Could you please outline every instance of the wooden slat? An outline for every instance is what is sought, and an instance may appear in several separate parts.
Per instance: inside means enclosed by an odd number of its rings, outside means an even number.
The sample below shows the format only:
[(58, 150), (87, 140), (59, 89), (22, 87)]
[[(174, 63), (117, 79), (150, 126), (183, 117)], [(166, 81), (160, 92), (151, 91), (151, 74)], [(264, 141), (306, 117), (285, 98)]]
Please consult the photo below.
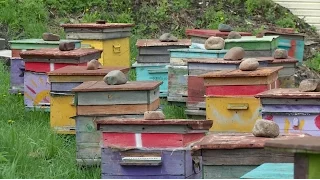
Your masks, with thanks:
[(135, 25), (131, 23), (107, 23), (103, 24), (89, 23), (79, 23), (77, 24), (62, 24), (61, 27), (66, 28), (89, 28), (104, 29), (119, 28), (132, 27)]
[(20, 53), (20, 56), (25, 59), (36, 58), (56, 59), (73, 58), (79, 58), (83, 56), (87, 56), (87, 55), (100, 53), (103, 51), (101, 50), (93, 49), (89, 48), (85, 48), (77, 49), (69, 51), (60, 51), (59, 48), (50, 48), (48, 49), (41, 49), (26, 51)]
[(277, 89), (274, 89), (257, 94), (256, 97), (263, 98), (288, 98), (311, 99), (316, 99), (320, 98), (320, 92), (300, 92), (298, 88), (281, 88)]
[(89, 70), (85, 69), (88, 67), (84, 66), (66, 66), (53, 71), (48, 72), (47, 74), (49, 77), (50, 79), (50, 76), (58, 76), (62, 75), (67, 76), (75, 76), (86, 75), (84, 76), (91, 75), (100, 76), (108, 74), (111, 71), (115, 70), (119, 70), (126, 74), (129, 70), (131, 68), (123, 67), (102, 67), (101, 69), (93, 70)]
[(161, 46), (190, 46), (191, 44), (191, 40), (189, 39), (180, 39), (176, 42), (161, 42), (160, 40), (156, 39), (139, 39), (138, 41), (137, 39), (136, 46), (139, 47), (144, 47)]
[(107, 84), (103, 81), (87, 81), (89, 82), (85, 82), (79, 86), (73, 89), (74, 92), (83, 92), (108, 91), (138, 91), (149, 90), (153, 90), (160, 86), (162, 83), (163, 82), (153, 81), (129, 81), (125, 84), (117, 85), (109, 85)]

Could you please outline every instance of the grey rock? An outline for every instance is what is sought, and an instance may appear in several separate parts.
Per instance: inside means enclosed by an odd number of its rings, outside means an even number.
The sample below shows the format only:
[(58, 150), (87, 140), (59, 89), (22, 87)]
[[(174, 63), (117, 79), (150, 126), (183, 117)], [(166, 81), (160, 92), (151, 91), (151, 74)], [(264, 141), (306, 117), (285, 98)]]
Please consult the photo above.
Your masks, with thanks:
[(43, 33), (42, 38), (44, 41), (59, 41), (60, 40), (60, 36), (52, 33)]
[(59, 45), (59, 50), (62, 51), (70, 51), (75, 49), (75, 43), (73, 42), (60, 42)]
[(228, 39), (241, 39), (242, 35), (241, 37), (241, 34), (235, 31), (231, 31), (228, 35)]
[(218, 29), (219, 31), (224, 32), (229, 32), (233, 31), (233, 28), (230, 26), (226, 24), (219, 24)]
[(245, 71), (252, 71), (256, 70), (259, 66), (259, 63), (257, 59), (255, 58), (247, 58), (249, 59), (245, 59), (240, 63), (239, 68), (240, 70)]
[(320, 80), (318, 79), (306, 79), (301, 81), (299, 87), (299, 91), (304, 92), (312, 92), (316, 91), (319, 92), (320, 90)]
[(89, 70), (93, 70), (100, 69), (102, 68), (102, 65), (98, 60), (94, 59), (90, 61), (87, 63), (87, 68), (85, 69)]
[(261, 33), (257, 33), (256, 38), (263, 38), (264, 37), (264, 33), (260, 32)]
[(218, 37), (212, 36), (208, 38), (205, 42), (205, 49), (210, 50), (219, 50), (224, 49), (225, 43), (224, 39), (220, 37)]
[(161, 42), (177, 42), (178, 40), (178, 38), (174, 36), (170, 33), (165, 33), (161, 35), (159, 39)]
[(274, 59), (284, 59), (288, 58), (288, 51), (284, 49), (276, 49), (274, 52), (274, 56), (273, 54)]
[(117, 85), (126, 84), (127, 80), (127, 77), (126, 76), (122, 71), (118, 70), (112, 70), (114, 71), (110, 71), (103, 79), (104, 82), (109, 85)]
[(146, 111), (144, 114), (144, 119), (147, 120), (164, 120), (165, 118), (165, 116), (163, 112), (161, 111)]
[(263, 137), (274, 138), (279, 136), (280, 132), (279, 125), (274, 122), (270, 120), (260, 119), (258, 120), (257, 120), (252, 131), (253, 135), (257, 137)]
[(224, 58), (224, 60), (233, 61), (237, 61), (242, 60), (245, 56), (245, 52), (243, 48), (241, 47), (234, 47), (229, 50), (228, 51), (225, 55)]

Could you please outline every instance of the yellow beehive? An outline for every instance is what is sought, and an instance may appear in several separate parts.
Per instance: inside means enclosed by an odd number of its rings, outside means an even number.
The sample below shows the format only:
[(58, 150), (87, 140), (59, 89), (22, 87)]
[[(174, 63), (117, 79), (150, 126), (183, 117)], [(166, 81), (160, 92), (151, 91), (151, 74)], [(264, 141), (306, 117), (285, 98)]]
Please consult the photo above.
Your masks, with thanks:
[(67, 39), (73, 39), (82, 40), (82, 44), (90, 45), (92, 48), (103, 50), (102, 55), (99, 60), (103, 66), (112, 67), (130, 67), (130, 45), (129, 38), (131, 35), (131, 29), (134, 25), (133, 24), (119, 23), (108, 23), (101, 22), (97, 23), (93, 23), (71, 24), (63, 24), (62, 26), (66, 34)]

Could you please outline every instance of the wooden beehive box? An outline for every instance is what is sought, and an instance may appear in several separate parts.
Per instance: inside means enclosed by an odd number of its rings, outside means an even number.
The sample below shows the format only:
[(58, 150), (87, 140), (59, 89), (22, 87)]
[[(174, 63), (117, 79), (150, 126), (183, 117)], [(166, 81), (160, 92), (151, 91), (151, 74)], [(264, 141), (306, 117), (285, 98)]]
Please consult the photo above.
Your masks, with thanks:
[(297, 59), (289, 57), (286, 59), (275, 59), (271, 62), (270, 62), (268, 66), (273, 67), (277, 66), (281, 66), (284, 68), (280, 70), (278, 74), (278, 87), (283, 88), (294, 88), (297, 86), (294, 75), (295, 73), (297, 61)]
[(260, 112), (261, 107), (259, 99), (253, 96), (257, 94), (270, 89), (276, 88), (276, 81), (278, 77), (278, 71), (283, 67), (261, 67), (254, 71), (228, 70), (210, 72), (199, 76), (204, 78), (204, 84), (206, 87), (206, 119), (214, 121), (214, 125), (211, 129), (211, 131), (224, 132), (251, 132), (256, 120), (261, 117)]
[(25, 64), (22, 58), (11, 58), (10, 61), (10, 87), (9, 91), (11, 94), (22, 93), (23, 95), (24, 87), (24, 76)]
[[(113, 119), (96, 121), (98, 130), (102, 131), (103, 135), (102, 162), (102, 178), (153, 178), (178, 178), (182, 179), (195, 178), (201, 178), (201, 158), (197, 157), (192, 158), (190, 149), (186, 148), (191, 144), (201, 139), (212, 125), (212, 122), (204, 120), (180, 120), (176, 119), (156, 120), (132, 119)], [(122, 151), (125, 149), (134, 149), (127, 151)], [(170, 170), (174, 168), (176, 170)]]
[(188, 48), (191, 44), (191, 40), (187, 39), (180, 39), (176, 42), (162, 42), (157, 39), (138, 39), (136, 43), (136, 47), (137, 47), (139, 52), (138, 56), (136, 60), (139, 63), (170, 63), (170, 54), (169, 49), (175, 49)]
[[(24, 94), (25, 106), (28, 108), (38, 107), (43, 105), (42, 103), (46, 103), (45, 105), (50, 105), (50, 84), (48, 81), (48, 77), (45, 73), (56, 69), (70, 65), (80, 65), (85, 66), (87, 62), (93, 59), (100, 57), (101, 51), (93, 49), (77, 49), (70, 51), (61, 51), (57, 48), (50, 49), (41, 49), (22, 52), (20, 54), (25, 62), (24, 85)], [(39, 66), (44, 68), (39, 70), (38, 68)], [(32, 71), (38, 69), (37, 72)]]
[(82, 66), (67, 66), (57, 70), (47, 73), (51, 88), (50, 89), (50, 102), (51, 100), (50, 109), (50, 121), (51, 127), (55, 129), (58, 133), (65, 134), (75, 134), (75, 121), (72, 117), (76, 116), (76, 108), (74, 104), (74, 94), (71, 90), (86, 81), (101, 81), (106, 74), (113, 70), (120, 70), (128, 76), (129, 68), (124, 68), (120, 67), (116, 68), (104, 67), (102, 69), (92, 70), (86, 70), (86, 67)]
[(136, 63), (132, 64), (132, 68), (135, 68), (136, 72), (136, 80), (139, 81), (149, 81), (147, 80), (156, 81), (160, 81), (164, 82), (160, 85), (160, 97), (167, 97), (168, 93), (168, 67), (169, 63), (142, 63), (134, 62)]
[[(259, 137), (255, 137), (250, 133), (212, 133), (203, 138), (202, 140), (194, 144), (192, 148), (193, 155), (197, 157), (200, 155), (202, 158), (203, 179), (238, 179), (246, 173), (260, 165), (267, 162), (274, 163), (293, 163), (293, 154), (284, 152), (274, 153), (264, 149), (264, 145), (266, 141), (270, 140), (270, 138)], [(282, 134), (276, 138), (276, 140), (301, 138), (307, 136), (306, 134)]]
[(102, 81), (87, 81), (72, 90), (76, 95), (75, 101), (77, 112), (77, 116), (75, 117), (76, 123), (76, 132), (77, 154), (77, 162), (82, 165), (92, 164), (96, 164), (100, 162), (101, 152), (99, 144), (101, 135), (100, 132), (95, 130), (95, 121), (99, 120), (99, 118), (109, 117), (126, 118), (143, 118), (144, 111), (149, 111), (158, 110), (160, 104), (159, 95), (159, 87), (162, 82), (152, 81), (134, 81), (121, 85), (108, 85)]
[(64, 29), (67, 39), (75, 39), (82, 40), (82, 44), (87, 44), (96, 49), (102, 50), (103, 51), (100, 59), (99, 60), (102, 65), (110, 67), (130, 67), (130, 46), (129, 39), (131, 35), (131, 30), (134, 24), (124, 23), (104, 23), (100, 24), (96, 23), (82, 23), (78, 24), (63, 24), (61, 25)]
[[(229, 32), (222, 32), (216, 29), (186, 29), (185, 33), (189, 39), (190, 38), (193, 43), (199, 43), (204, 44), (207, 39), (212, 36), (220, 37), (226, 39), (228, 38)], [(237, 32), (242, 36), (252, 36), (252, 34), (248, 32)]]
[(272, 31), (265, 31), (263, 32), (265, 36), (279, 36), (278, 39), (278, 48), (285, 49), (288, 51), (288, 55), (291, 57), (293, 57), (299, 61), (299, 63), (302, 63), (304, 54), (305, 39), (305, 35), (304, 34), (296, 33), (288, 33)]
[(20, 40), (15, 40), (9, 41), (10, 46), (12, 53), (12, 57), (16, 58), (20, 58), (20, 52), (22, 52), (28, 50), (42, 49), (53, 48), (58, 48), (60, 43), (63, 42), (73, 42), (75, 43), (75, 47), (76, 49), (81, 48), (81, 40), (68, 40), (64, 39), (59, 41), (45, 41), (42, 39), (22, 39)]
[(253, 54), (255, 55), (250, 57), (269, 57), (273, 56), (273, 53), (276, 48), (277, 50), (278, 45), (278, 41), (277, 40), (278, 36), (265, 36), (261, 38), (258, 38), (254, 36), (245, 36), (240, 39), (226, 39), (225, 41), (225, 45), (224, 49), (230, 49), (234, 47), (242, 47), (246, 52), (246, 56), (249, 57), (248, 54)]
[(307, 133), (313, 136), (320, 136), (320, 92), (300, 92), (298, 88), (279, 88), (260, 93), (256, 97), (260, 98), (262, 106), (262, 118), (272, 120), (278, 124), (281, 132), (302, 132)]
[[(188, 65), (188, 86), (187, 84), (188, 92), (188, 96), (186, 105), (188, 109), (184, 112), (190, 116), (200, 116), (205, 117), (205, 92), (206, 90), (204, 84), (204, 80), (202, 77), (198, 77), (198, 75), (214, 71), (227, 70), (233, 70), (238, 69), (240, 64), (243, 61), (227, 61), (222, 58), (208, 58), (198, 59), (190, 59), (186, 60)], [(269, 63), (273, 61), (273, 58), (261, 57), (257, 58), (261, 67), (266, 67)]]

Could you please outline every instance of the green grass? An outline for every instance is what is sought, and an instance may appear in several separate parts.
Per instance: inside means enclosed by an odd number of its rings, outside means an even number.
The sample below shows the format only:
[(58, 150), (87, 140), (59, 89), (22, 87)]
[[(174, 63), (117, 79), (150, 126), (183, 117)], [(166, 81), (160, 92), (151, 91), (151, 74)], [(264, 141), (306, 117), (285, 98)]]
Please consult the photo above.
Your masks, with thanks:
[(306, 61), (305, 64), (310, 68), (319, 72), (320, 72), (320, 53), (319, 53), (317, 54), (313, 57), (313, 58)]
[[(8, 92), (10, 82), (9, 81), (10, 76), (6, 66), (0, 62), (0, 80), (1, 84), (0, 89), (0, 170), (0, 179), (15, 179), (19, 178), (27, 179), (31, 178), (40, 179), (67, 179), (100, 179), (101, 171), (99, 167), (95, 167), (87, 169), (82, 169), (76, 166), (75, 158), (76, 156), (76, 148), (75, 137), (72, 135), (57, 135), (51, 130), (49, 122), (49, 113), (43, 112), (29, 112), (24, 110), (23, 95), (10, 95)], [(185, 118), (184, 113), (184, 108), (169, 105), (165, 102), (161, 102), (166, 105), (163, 110), (167, 118)]]

